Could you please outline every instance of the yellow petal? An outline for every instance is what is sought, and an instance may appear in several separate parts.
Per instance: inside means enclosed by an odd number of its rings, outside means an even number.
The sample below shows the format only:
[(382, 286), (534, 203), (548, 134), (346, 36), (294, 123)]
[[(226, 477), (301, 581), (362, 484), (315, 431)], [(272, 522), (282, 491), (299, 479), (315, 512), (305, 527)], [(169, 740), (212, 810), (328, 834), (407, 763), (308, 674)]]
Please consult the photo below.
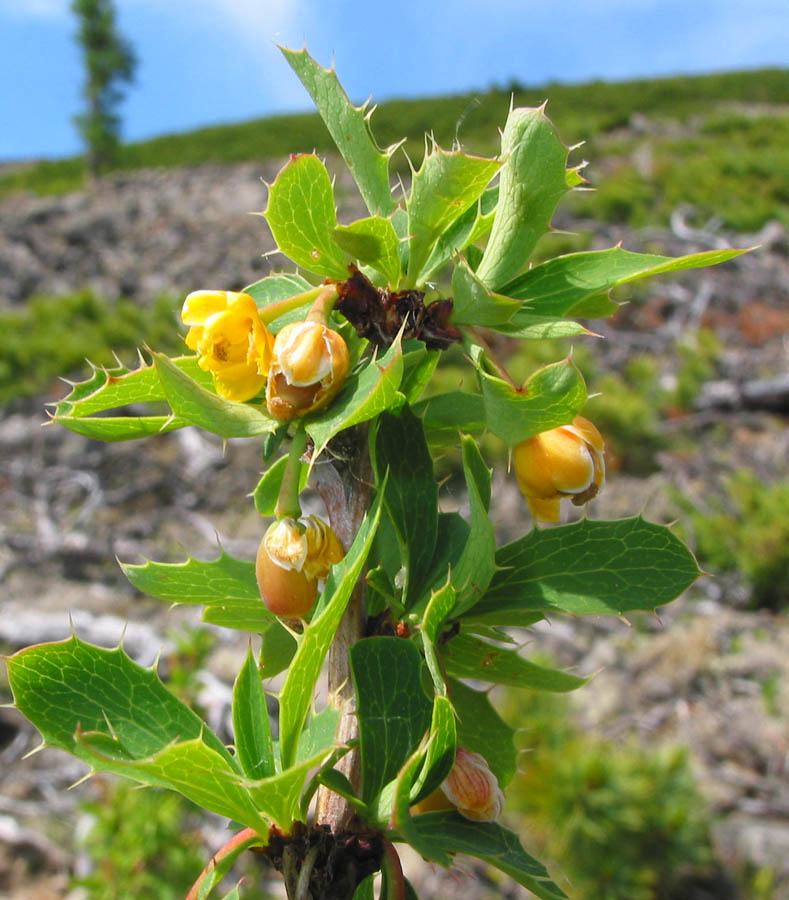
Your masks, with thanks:
[(526, 497), (533, 519), (537, 522), (552, 524), (560, 521), (560, 501), (558, 497), (551, 499), (541, 499), (528, 496)]
[(265, 378), (245, 364), (223, 368), (219, 371), (213, 373), (216, 390), (219, 395), (226, 399), (238, 402), (244, 402), (251, 399), (261, 392), (265, 384)]
[(190, 293), (183, 304), (181, 316), (185, 325), (202, 325), (208, 317), (226, 309), (228, 304), (226, 291), (214, 291), (202, 290)]

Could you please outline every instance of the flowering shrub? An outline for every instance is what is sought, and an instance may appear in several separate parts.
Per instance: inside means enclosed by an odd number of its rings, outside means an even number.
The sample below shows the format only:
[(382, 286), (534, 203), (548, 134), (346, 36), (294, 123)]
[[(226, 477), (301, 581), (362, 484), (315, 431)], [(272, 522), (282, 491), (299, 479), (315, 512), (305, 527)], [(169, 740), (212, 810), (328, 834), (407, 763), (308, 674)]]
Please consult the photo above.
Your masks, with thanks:
[[(270, 187), (265, 216), (280, 251), (304, 272), (271, 274), (237, 294), (215, 291), (191, 293), (183, 309), (189, 354), (172, 358), (152, 351), (152, 362), (137, 369), (98, 370), (55, 407), (55, 422), (95, 439), (127, 440), (192, 425), (222, 436), (258, 440), (267, 466), (252, 496), (260, 514), (275, 521), (265, 529), (256, 563), (230, 558), (121, 566), (134, 587), (166, 602), (201, 604), (205, 622), (263, 635), (260, 652), (249, 651), (234, 686), (234, 745), (228, 749), (194, 712), (122, 651), (89, 646), (78, 638), (25, 649), (7, 661), (16, 706), (41, 730), (46, 744), (70, 751), (92, 769), (175, 790), (241, 829), (214, 856), (188, 896), (205, 899), (241, 852), (253, 847), (282, 873), (289, 898), (371, 898), (380, 871), (380, 898), (414, 897), (394, 845), (405, 842), (431, 862), (450, 867), (457, 854), (468, 854), (497, 867), (542, 899), (566, 896), (499, 818), (515, 767), (513, 731), (469, 680), (559, 693), (581, 688), (585, 679), (533, 663), (512, 646), (504, 627), (529, 627), (549, 613), (620, 615), (669, 603), (699, 575), (693, 556), (667, 528), (638, 518), (539, 527), (498, 548), (489, 514), (492, 476), (479, 450), (477, 436), (487, 431), (513, 450), (516, 475), (538, 520), (558, 521), (561, 496), (586, 503), (603, 484), (603, 441), (595, 426), (578, 416), (588, 393), (571, 358), (548, 364), (517, 385), (487, 347), (485, 329), (525, 341), (588, 334), (580, 319), (608, 316), (617, 308), (607, 295), (614, 286), (650, 275), (722, 262), (739, 251), (717, 251), (674, 259), (613, 249), (569, 254), (529, 267), (529, 258), (563, 195), (584, 183), (542, 107), (511, 109), (497, 159), (430, 146), (406, 193), (390, 189), (390, 149), (376, 146), (365, 109), (352, 106), (335, 77), (302, 51), (283, 51), (312, 96), (360, 191), (370, 215), (349, 224), (337, 223), (332, 179), (316, 154), (293, 155)], [(453, 443), (461, 448), (470, 514), (440, 512), (432, 456)], [(452, 390), (422, 398), (442, 351), (461, 342), (479, 381), (479, 393)], [(262, 679), (283, 671), (276, 741), (272, 736)], [(300, 493), (308, 482), (323, 500), (328, 521), (302, 517)], [(151, 401), (169, 404), (166, 415), (112, 415), (112, 409)], [(326, 663), (330, 702), (317, 710), (314, 689)], [(441, 295), (431, 286), (447, 269), (452, 289)], [(427, 802), (440, 788), (451, 809), (432, 809)]]

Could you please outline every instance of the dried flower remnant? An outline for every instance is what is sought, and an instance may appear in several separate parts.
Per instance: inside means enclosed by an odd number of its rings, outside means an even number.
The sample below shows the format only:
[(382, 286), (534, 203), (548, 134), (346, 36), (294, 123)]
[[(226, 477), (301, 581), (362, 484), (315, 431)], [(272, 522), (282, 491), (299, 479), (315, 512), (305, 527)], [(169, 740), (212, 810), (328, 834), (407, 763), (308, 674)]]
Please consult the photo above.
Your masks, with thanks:
[(513, 465), (519, 486), (527, 501), (536, 522), (557, 523), (560, 518), (560, 499), (568, 496), (574, 505), (582, 505), (594, 498), (603, 485), (605, 477), (604, 442), (597, 428), (585, 418), (577, 415), (570, 424), (542, 432), (516, 445), (513, 449)]
[(265, 387), (274, 339), (262, 321), (254, 299), (246, 293), (202, 290), (190, 293), (185, 300), (181, 314), (183, 323), (190, 327), (185, 339), (187, 346), (198, 353), (200, 368), (212, 374), (217, 393), (226, 399), (241, 402), (252, 399)]
[(460, 331), (449, 322), (453, 306), (452, 298), (437, 299), (426, 306), (424, 302), (425, 292), (417, 290), (393, 292), (386, 288), (377, 288), (354, 266), (350, 266), (351, 278), (337, 285), (338, 299), (335, 308), (344, 315), (360, 335), (376, 346), (383, 348), (389, 347), (403, 327), (403, 339), (418, 339), (424, 341), (428, 349), (447, 349), (451, 344), (461, 340)]

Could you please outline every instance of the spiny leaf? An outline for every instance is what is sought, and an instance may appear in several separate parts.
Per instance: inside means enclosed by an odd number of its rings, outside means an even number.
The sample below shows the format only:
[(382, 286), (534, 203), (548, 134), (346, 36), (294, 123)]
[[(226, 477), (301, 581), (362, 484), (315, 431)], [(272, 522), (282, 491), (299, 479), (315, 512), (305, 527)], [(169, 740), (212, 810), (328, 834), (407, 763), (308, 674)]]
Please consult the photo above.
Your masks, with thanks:
[(264, 214), (280, 251), (306, 270), (325, 277), (344, 279), (348, 273), (345, 255), (332, 238), (332, 232), (337, 224), (334, 195), (330, 177), (323, 162), (315, 154), (299, 154), (292, 157), (279, 173), (269, 190), (268, 203)]
[(370, 113), (366, 112), (365, 105), (356, 108), (351, 104), (334, 71), (324, 69), (304, 50), (296, 51), (282, 47), (282, 51), (291, 66), (309, 93), (350, 171), (370, 212), (374, 214), (389, 215), (395, 205), (390, 192), (388, 165), (389, 155), (378, 147), (372, 135), (369, 125)]
[(498, 291), (524, 267), (540, 237), (548, 231), (553, 214), (560, 199), (569, 190), (565, 172), (568, 152), (541, 108), (512, 108), (502, 134), (501, 155), (505, 162), (500, 178), (498, 205), (490, 236), (481, 262), (476, 275), (494, 291)]
[(674, 599), (696, 580), (700, 572), (691, 552), (667, 527), (648, 522), (639, 516), (610, 522), (584, 519), (575, 523), (544, 530), (533, 530), (522, 538), (500, 548), (496, 557), (498, 569), (483, 600), (475, 607), (473, 615), (483, 621), (499, 622), (502, 615), (518, 611), (553, 610), (576, 614), (603, 614), (620, 615), (633, 609), (652, 610)]

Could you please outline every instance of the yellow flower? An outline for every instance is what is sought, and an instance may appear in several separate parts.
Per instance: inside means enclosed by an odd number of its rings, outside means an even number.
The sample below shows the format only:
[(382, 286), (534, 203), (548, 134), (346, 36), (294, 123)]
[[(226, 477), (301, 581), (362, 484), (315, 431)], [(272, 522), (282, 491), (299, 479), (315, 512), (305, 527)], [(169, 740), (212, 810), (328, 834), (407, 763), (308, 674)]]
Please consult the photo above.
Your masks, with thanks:
[(516, 445), (513, 449), (513, 465), (519, 486), (527, 501), (535, 521), (549, 523), (558, 522), (560, 518), (560, 498), (569, 496), (574, 505), (583, 505), (595, 496), (603, 485), (605, 476), (604, 442), (597, 428), (585, 418), (576, 416), (571, 424), (545, 431)]
[(188, 295), (182, 309), (183, 324), (191, 326), (186, 336), (186, 345), (199, 354), (199, 364), (202, 369), (212, 373), (217, 393), (226, 399), (242, 402), (251, 399), (261, 391), (265, 385), (271, 360), (273, 337), (261, 320), (254, 300), (249, 294), (226, 291), (197, 291)]
[(326, 578), (332, 565), (340, 561), (345, 552), (330, 526), (314, 515), (300, 521), (286, 516), (272, 523), (260, 544), (256, 560), (256, 575), (261, 596), (267, 608), (276, 615), (303, 618), (309, 613), (317, 596), (317, 581)]
[(455, 761), (449, 775), (440, 787), (449, 802), (466, 818), (477, 821), (496, 821), (503, 811), (505, 800), (496, 777), (491, 771), (485, 759), (482, 755), (457, 747)]
[(268, 412), (276, 418), (285, 421), (313, 412), (328, 405), (342, 387), (349, 369), (349, 356), (347, 346), (341, 335), (319, 322), (308, 319), (304, 321), (287, 325), (277, 334), (272, 351), (272, 362), (266, 393)]

